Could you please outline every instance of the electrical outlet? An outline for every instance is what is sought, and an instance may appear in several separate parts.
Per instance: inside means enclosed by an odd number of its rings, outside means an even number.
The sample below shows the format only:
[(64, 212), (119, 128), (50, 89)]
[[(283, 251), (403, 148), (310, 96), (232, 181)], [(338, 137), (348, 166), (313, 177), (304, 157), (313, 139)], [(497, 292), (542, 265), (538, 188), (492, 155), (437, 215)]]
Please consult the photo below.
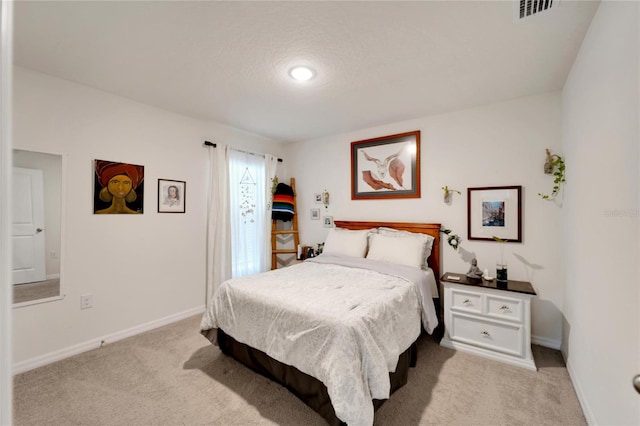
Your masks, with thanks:
[(91, 294), (81, 295), (81, 309), (87, 309), (92, 307), (92, 301), (93, 295)]

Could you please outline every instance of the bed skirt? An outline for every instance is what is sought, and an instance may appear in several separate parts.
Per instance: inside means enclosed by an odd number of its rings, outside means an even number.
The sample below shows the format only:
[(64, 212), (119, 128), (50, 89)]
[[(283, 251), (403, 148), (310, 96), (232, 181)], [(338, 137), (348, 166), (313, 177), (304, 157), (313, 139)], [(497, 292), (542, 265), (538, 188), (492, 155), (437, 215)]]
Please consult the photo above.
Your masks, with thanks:
[[(332, 426), (347, 425), (337, 418), (329, 398), (326, 386), (319, 380), (302, 372), (296, 368), (282, 363), (270, 357), (262, 351), (257, 350), (237, 341), (220, 329), (212, 329), (201, 333), (213, 343), (217, 341), (218, 345), (223, 353), (235, 359), (256, 372), (282, 385), (320, 415)], [(407, 383), (409, 367), (415, 367), (417, 360), (417, 347), (415, 341), (407, 350), (400, 355), (395, 372), (389, 373), (391, 384), (391, 394)], [(378, 409), (386, 400), (373, 399), (374, 409)]]

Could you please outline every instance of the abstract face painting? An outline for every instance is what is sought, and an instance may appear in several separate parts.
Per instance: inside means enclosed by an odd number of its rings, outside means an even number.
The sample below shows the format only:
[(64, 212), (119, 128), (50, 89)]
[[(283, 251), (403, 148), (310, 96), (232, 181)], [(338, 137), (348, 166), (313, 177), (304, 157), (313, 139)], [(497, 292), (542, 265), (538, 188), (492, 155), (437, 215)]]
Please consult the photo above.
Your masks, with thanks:
[(143, 214), (144, 174), (144, 166), (100, 160), (95, 160), (94, 201), (94, 214)]

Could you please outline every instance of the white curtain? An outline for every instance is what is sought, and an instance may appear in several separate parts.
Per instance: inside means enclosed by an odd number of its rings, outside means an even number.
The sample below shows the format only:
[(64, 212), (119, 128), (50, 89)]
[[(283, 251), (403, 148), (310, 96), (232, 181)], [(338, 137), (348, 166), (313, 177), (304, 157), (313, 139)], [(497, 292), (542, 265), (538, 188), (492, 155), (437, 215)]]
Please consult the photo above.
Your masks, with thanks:
[(209, 161), (210, 165), (207, 246), (207, 282), (206, 299), (208, 303), (216, 289), (227, 279), (266, 271), (271, 268), (271, 233), (272, 187), (277, 167), (277, 158), (271, 155), (256, 155), (236, 150), (218, 143), (217, 148), (209, 147)]
[(272, 245), (271, 244), (271, 234), (273, 194), (272, 190), (274, 181), (276, 177), (277, 167), (278, 162), (276, 157), (267, 154), (265, 157), (265, 171), (267, 184), (265, 190), (266, 192), (267, 206), (265, 214), (265, 225), (264, 234), (268, 237), (264, 239), (263, 254), (263, 262), (265, 269), (263, 271), (270, 270), (271, 266)]
[(209, 146), (209, 184), (207, 230), (206, 291), (206, 303), (208, 304), (216, 289), (226, 280), (232, 277), (231, 266), (231, 242), (229, 208), (228, 158), (230, 150), (227, 146), (218, 143), (217, 148)]
[(231, 233), (232, 277), (238, 277), (266, 271), (270, 269), (270, 262), (271, 248), (270, 244), (271, 202), (270, 189), (272, 184), (271, 177), (275, 175), (272, 156), (266, 156), (237, 151), (231, 149), (229, 157), (230, 213)]

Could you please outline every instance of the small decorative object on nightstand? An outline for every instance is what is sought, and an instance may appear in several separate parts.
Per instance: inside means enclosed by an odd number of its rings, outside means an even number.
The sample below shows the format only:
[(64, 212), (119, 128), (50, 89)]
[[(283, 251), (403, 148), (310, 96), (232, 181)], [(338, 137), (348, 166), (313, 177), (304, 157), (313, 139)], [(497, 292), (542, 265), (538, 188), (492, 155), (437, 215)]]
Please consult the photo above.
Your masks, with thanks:
[(469, 279), (465, 274), (445, 273), (440, 280), (444, 288), (444, 311), (445, 333), (440, 345), (537, 371), (531, 350), (531, 314), (530, 301), (537, 294), (529, 282), (509, 280), (506, 285), (498, 287), (497, 282), (492, 281)]
[(490, 281), (494, 280), (493, 279), (492, 275), (491, 277), (487, 268), (484, 269), (483, 278), (485, 280)]
[(483, 276), (483, 272), (477, 265), (477, 261), (474, 257), (471, 261), (471, 266), (469, 270), (466, 275), (467, 277), (468, 278), (476, 280), (481, 280)]

